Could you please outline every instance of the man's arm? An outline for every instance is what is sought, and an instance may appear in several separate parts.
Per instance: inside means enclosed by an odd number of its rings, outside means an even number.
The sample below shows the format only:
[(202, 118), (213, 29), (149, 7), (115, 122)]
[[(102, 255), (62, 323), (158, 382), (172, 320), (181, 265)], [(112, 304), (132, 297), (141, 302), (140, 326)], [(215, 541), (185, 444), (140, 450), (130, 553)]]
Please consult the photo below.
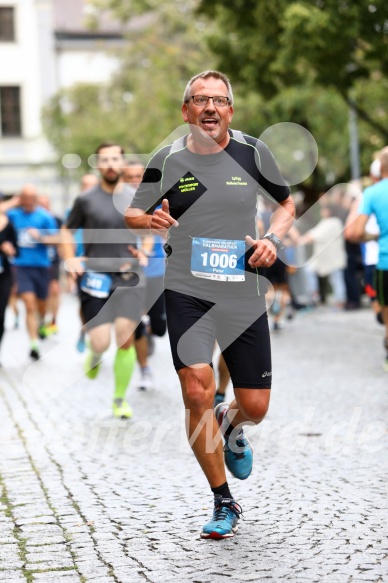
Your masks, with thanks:
[(127, 227), (134, 230), (139, 229), (150, 229), (151, 215), (149, 215), (144, 211), (140, 209), (136, 208), (128, 207), (125, 212), (124, 220)]
[(84, 273), (84, 269), (83, 262), (84, 258), (75, 256), (75, 251), (76, 245), (72, 233), (70, 229), (64, 225), (62, 225), (61, 230), (61, 246), (60, 253), (65, 263), (65, 268), (71, 275), (76, 280), (77, 275), (81, 275)]
[(297, 241), (297, 244), (300, 245), (308, 245), (314, 243), (314, 238), (311, 232), (309, 231), (299, 237)]
[(20, 196), (18, 195), (14, 195), (13, 197), (5, 201), (0, 202), (0, 212), (5, 213), (11, 209), (14, 208), (18, 207), (20, 204)]
[(147, 229), (160, 235), (163, 236), (168, 229), (172, 226), (177, 226), (180, 224), (170, 215), (169, 208), (169, 204), (167, 199), (163, 199), (161, 208), (156, 209), (153, 214), (148, 214), (143, 210), (136, 208), (128, 207), (125, 214), (125, 222), (128, 228), (134, 230)]
[(61, 237), (59, 232), (52, 234), (42, 234), (38, 229), (31, 227), (26, 232), (30, 238), (39, 243), (46, 245), (57, 245), (61, 243)]
[(347, 240), (354, 243), (367, 242), (372, 240), (377, 241), (379, 237), (379, 234), (373, 234), (366, 232), (365, 228), (367, 223), (369, 219), (369, 215), (365, 214), (359, 214), (356, 218), (347, 222), (345, 229), (345, 236)]
[[(270, 227), (269, 232), (274, 233), (278, 238), (282, 239), (291, 227), (294, 221), (295, 213), (295, 205), (290, 195), (284, 201), (280, 202), (278, 207), (271, 216)], [(253, 240), (250, 236), (246, 236), (246, 242), (255, 250), (248, 261), (249, 265), (254, 268), (263, 267), (269, 267), (275, 262), (277, 255), (277, 249), (274, 243), (267, 239)]]
[(278, 206), (271, 216), (270, 223), (270, 227), (269, 232), (273, 233), (281, 239), (283, 238), (292, 226), (295, 218), (295, 205), (293, 200), (291, 196), (288, 196), (284, 201), (280, 202)]

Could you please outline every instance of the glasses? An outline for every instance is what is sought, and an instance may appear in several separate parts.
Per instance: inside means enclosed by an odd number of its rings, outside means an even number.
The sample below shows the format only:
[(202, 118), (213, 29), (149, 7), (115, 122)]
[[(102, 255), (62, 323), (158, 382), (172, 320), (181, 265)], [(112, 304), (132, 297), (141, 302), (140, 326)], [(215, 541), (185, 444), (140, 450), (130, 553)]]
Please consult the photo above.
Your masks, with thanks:
[(190, 98), (193, 101), (194, 105), (203, 107), (207, 105), (209, 101), (211, 98), (215, 107), (224, 107), (228, 105), (229, 103), (229, 98), (225, 96), (217, 96), (211, 97), (203, 95), (195, 95)]

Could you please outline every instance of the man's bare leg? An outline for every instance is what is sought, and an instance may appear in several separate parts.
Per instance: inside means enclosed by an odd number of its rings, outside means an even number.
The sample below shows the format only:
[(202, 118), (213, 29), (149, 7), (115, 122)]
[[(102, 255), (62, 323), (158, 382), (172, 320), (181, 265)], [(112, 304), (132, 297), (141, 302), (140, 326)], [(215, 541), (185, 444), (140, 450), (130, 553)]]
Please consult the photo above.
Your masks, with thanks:
[(213, 411), (213, 404), (215, 388), (214, 372), (209, 365), (197, 365), (193, 367), (185, 367), (178, 371), (182, 389), (183, 400), (189, 417), (187, 427), (188, 437), (193, 451), (211, 487), (216, 487), (226, 482), (226, 476), (224, 463), (222, 441)]

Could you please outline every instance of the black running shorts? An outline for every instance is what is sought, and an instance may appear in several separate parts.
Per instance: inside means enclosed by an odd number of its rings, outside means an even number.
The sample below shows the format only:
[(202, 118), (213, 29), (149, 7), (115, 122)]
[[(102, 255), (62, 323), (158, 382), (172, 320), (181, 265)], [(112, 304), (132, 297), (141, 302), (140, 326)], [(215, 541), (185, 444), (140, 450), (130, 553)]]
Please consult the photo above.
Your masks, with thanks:
[(375, 282), (374, 288), (376, 291), (378, 301), (381, 306), (388, 306), (388, 270), (380, 270), (376, 269), (374, 276), (374, 284)]
[(20, 294), (32, 292), (40, 300), (46, 300), (48, 296), (49, 280), (49, 267), (44, 267), (16, 266), (16, 277), (17, 293)]
[(218, 342), (231, 376), (233, 388), (249, 388), (258, 389), (271, 387), (271, 354), (269, 329), (264, 297), (244, 298), (220, 298), (217, 303), (187, 295), (167, 289), (165, 295), (168, 329), (173, 360), (176, 370), (195, 364), (204, 363), (212, 365), (212, 355), (216, 339)]
[(286, 265), (278, 256), (274, 263), (270, 268), (266, 268), (266, 276), (269, 281), (274, 285), (287, 285), (287, 276)]
[(81, 290), (80, 292), (81, 308), (86, 324), (86, 329), (91, 329), (97, 326), (107, 323), (113, 323), (116, 318), (122, 317), (136, 322), (140, 322), (142, 314), (142, 307), (144, 299), (144, 289), (138, 287), (120, 288), (115, 289), (107, 298), (100, 298), (94, 297)]

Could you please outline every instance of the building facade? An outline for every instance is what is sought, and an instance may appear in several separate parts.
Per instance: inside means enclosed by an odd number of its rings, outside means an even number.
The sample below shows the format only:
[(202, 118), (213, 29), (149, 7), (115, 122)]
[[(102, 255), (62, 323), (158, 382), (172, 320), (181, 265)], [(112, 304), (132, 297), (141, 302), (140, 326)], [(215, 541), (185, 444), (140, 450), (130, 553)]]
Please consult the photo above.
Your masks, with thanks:
[(118, 51), (125, 46), (123, 31), (117, 23), (103, 20), (98, 30), (90, 30), (86, 23), (90, 7), (86, 0), (0, 0), (0, 192), (6, 195), (14, 194), (26, 183), (34, 183), (41, 192), (51, 196), (54, 208), (59, 211), (68, 195), (69, 181), (58, 175), (57, 158), (66, 153), (55, 152), (44, 137), (41, 120), (42, 108), (58, 90), (80, 82), (107, 83), (119, 65)]

